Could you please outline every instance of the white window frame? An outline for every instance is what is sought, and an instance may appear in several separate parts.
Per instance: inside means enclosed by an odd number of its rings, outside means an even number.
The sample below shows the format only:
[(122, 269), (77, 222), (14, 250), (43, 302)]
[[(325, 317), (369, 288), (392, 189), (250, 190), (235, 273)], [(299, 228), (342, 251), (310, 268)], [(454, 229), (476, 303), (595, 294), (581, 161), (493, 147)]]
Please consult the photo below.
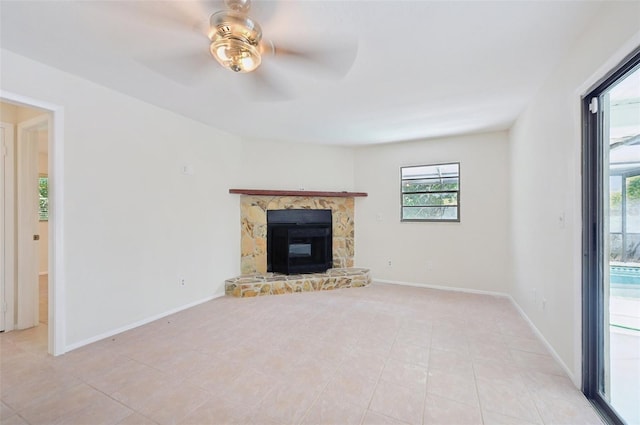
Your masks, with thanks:
[[(448, 163), (430, 164), (410, 166), (404, 166), (400, 168), (400, 203), (401, 209), (400, 216), (402, 222), (460, 222), (460, 191), (461, 187), (460, 180), (460, 162), (450, 162)], [(441, 196), (454, 195), (456, 200), (455, 204), (443, 204), (405, 205), (406, 195), (413, 195), (418, 195), (423, 194)], [(415, 218), (407, 214), (409, 208), (417, 208), (415, 207), (428, 208), (450, 208), (455, 207), (455, 218), (434, 216), (422, 218)], [(412, 181), (427, 181), (432, 180), (434, 184), (445, 184), (445, 179), (449, 180), (453, 179), (457, 180), (457, 189), (446, 189), (442, 188), (428, 189), (428, 183), (425, 190), (408, 191), (405, 186)], [(443, 169), (452, 168), (450, 167), (455, 166), (457, 172), (453, 173), (451, 171), (443, 173)]]

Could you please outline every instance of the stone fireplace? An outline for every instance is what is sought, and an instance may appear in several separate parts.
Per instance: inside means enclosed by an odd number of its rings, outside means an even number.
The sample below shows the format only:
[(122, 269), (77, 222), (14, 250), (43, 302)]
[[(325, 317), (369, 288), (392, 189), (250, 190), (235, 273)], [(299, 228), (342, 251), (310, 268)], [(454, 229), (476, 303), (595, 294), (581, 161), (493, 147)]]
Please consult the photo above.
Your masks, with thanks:
[(268, 196), (242, 195), (240, 200), (241, 220), (241, 274), (267, 273), (267, 211), (272, 210), (304, 209), (315, 210), (330, 210), (332, 215), (332, 267), (337, 268), (353, 267), (354, 261), (354, 197), (306, 196)]
[[(241, 219), (241, 276), (225, 280), (225, 294), (236, 297), (248, 297), (368, 286), (372, 281), (368, 268), (354, 268), (354, 198), (368, 195), (360, 192), (327, 192), (230, 189), (230, 193), (241, 195), (240, 205)], [(269, 248), (277, 239), (283, 247), (280, 254), (286, 253), (288, 265), (283, 269), (274, 268), (274, 257)], [(274, 220), (278, 231), (268, 225)], [(298, 218), (292, 220), (286, 217), (291, 213)], [(299, 223), (303, 227), (300, 233), (296, 228)], [(319, 262), (308, 269), (303, 266)], [(324, 259), (320, 259), (319, 253), (324, 253)], [(326, 216), (321, 220), (317, 214)]]

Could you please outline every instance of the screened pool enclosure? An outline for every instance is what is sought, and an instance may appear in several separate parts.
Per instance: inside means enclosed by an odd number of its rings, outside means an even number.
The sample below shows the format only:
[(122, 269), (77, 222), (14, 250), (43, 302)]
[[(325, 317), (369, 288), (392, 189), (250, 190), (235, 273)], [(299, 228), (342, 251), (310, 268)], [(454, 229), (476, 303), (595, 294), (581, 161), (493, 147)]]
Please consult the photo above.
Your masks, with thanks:
[(610, 148), (610, 168), (609, 172), (610, 192), (609, 230), (610, 236), (610, 257), (611, 261), (624, 263), (631, 262), (640, 264), (640, 135), (635, 135), (618, 140), (613, 139)]

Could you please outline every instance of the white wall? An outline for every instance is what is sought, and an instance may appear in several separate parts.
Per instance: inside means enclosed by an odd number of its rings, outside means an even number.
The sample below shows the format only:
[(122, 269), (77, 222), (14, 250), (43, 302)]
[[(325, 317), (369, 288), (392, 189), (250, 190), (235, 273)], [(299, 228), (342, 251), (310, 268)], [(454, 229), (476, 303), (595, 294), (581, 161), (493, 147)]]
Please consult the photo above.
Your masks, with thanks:
[[(581, 163), (580, 96), (585, 94), (586, 89), (640, 43), (637, 32), (640, 28), (640, 2), (612, 2), (583, 35), (541, 89), (536, 97), (518, 119), (510, 134), (511, 190), (511, 247), (513, 254), (514, 279), (511, 290), (513, 297), (551, 345), (573, 375), (574, 382), (579, 383), (581, 362), (581, 187), (580, 167)], [(542, 308), (546, 298), (546, 309)]]
[[(298, 184), (284, 166), (273, 168), (265, 167), (263, 162), (271, 158), (308, 159), (309, 165), (296, 169), (296, 174), (308, 169), (304, 182), (310, 188), (324, 188), (323, 182), (328, 181), (331, 189), (349, 190), (353, 185), (352, 171), (340, 172), (318, 173), (320, 159), (348, 164), (349, 151), (340, 148), (294, 149), (287, 145), (270, 144), (267, 150), (199, 123), (1, 49), (2, 89), (64, 107), (64, 252), (66, 300), (66, 346), (73, 346), (163, 313), (223, 293), (224, 280), (239, 274), (240, 226), (238, 195), (229, 194), (228, 189), (234, 187), (295, 188)], [(193, 166), (194, 175), (182, 175), (182, 165)], [(262, 152), (248, 161), (244, 156), (248, 152)], [(177, 280), (186, 278), (186, 287), (180, 287)]]
[[(506, 132), (484, 134), (359, 148), (356, 153), (356, 190), (368, 192), (369, 197), (356, 200), (356, 265), (371, 268), (374, 279), (486, 291), (507, 292), (510, 271), (508, 249), (508, 152)], [(400, 166), (434, 164), (445, 162), (460, 162), (461, 176), (461, 223), (400, 222)]]
[(261, 189), (317, 190), (322, 191), (349, 191), (353, 189), (354, 179), (354, 149), (341, 147), (316, 145), (245, 140), (242, 150), (242, 172), (237, 177), (238, 184), (243, 184), (242, 188)]

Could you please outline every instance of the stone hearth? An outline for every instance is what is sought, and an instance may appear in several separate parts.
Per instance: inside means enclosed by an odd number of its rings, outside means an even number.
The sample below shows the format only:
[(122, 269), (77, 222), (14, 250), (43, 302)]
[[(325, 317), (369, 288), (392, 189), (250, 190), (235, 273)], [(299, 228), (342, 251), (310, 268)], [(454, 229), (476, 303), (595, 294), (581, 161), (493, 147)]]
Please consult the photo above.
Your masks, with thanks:
[(237, 297), (253, 297), (257, 296), (316, 291), (368, 286), (372, 282), (368, 268), (336, 268), (328, 270), (324, 273), (318, 273), (291, 275), (272, 273), (261, 274), (257, 273), (236, 277), (225, 281), (225, 294)]

